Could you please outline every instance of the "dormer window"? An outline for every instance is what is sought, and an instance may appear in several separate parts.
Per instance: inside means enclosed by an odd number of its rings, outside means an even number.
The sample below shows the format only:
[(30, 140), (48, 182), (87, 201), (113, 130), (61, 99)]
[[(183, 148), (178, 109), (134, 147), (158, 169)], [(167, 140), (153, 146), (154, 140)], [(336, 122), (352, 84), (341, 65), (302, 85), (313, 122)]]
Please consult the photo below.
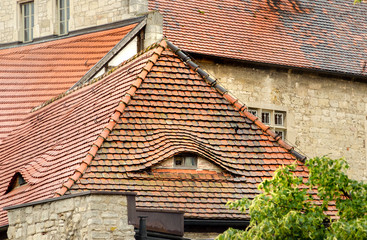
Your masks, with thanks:
[(20, 173), (16, 173), (13, 177), (6, 192), (7, 193), (8, 193), (17, 188), (21, 186), (26, 184), (26, 182), (22, 175)]
[(209, 171), (222, 172), (222, 169), (209, 160), (200, 156), (200, 155), (190, 152), (182, 152), (169, 158), (152, 167), (153, 170), (174, 169), (178, 170), (179, 173), (181, 169), (182, 170), (197, 171)]
[(193, 154), (181, 154), (174, 157), (174, 167), (181, 168), (197, 168), (197, 156)]

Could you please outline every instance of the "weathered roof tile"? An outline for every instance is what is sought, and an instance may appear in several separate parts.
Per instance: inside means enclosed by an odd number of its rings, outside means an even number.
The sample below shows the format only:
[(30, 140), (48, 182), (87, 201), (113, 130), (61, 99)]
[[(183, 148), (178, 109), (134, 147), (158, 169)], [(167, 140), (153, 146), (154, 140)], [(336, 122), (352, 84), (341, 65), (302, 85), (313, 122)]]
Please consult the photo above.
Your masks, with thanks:
[[(0, 146), (0, 178), (0, 208), (11, 205), (53, 197), (56, 190), (65, 191), (80, 177), (80, 172), (84, 173), (99, 148), (97, 146), (100, 142), (103, 135), (110, 118), (116, 112), (115, 110), (121, 98), (126, 92), (152, 53), (151, 51), (127, 63), (113, 72), (120, 78), (107, 77), (93, 84), (80, 89), (60, 99), (33, 113), (27, 115), (23, 123), (12, 132), (3, 142)], [(27, 188), (20, 189), (13, 193), (4, 194), (11, 178), (16, 172), (20, 172), (26, 178)], [(94, 168), (90, 168), (87, 172), (96, 177), (99, 184), (95, 185), (96, 190), (101, 188), (100, 182), (104, 175), (99, 176), (93, 172)], [(5, 211), (0, 210), (0, 226), (5, 225), (7, 221)], [(84, 183), (89, 187), (95, 182), (87, 179)], [(106, 159), (107, 154), (98, 154), (99, 159)], [(113, 154), (111, 158), (120, 160), (119, 154)], [(133, 71), (128, 68), (132, 66), (138, 67)], [(121, 146), (121, 142), (116, 142), (117, 146)], [(102, 160), (101, 167), (104, 171)], [(71, 177), (70, 181), (64, 182)], [(91, 146), (94, 141), (96, 145)], [(88, 154), (89, 150), (92, 154)]]
[[(256, 62), (318, 70), (337, 73), (345, 73), (362, 76), (367, 76), (366, 60), (367, 30), (367, 6), (363, 4), (354, 5), (352, 1), (338, 0), (326, 0), (310, 1), (306, 0), (290, 1), (278, 1), (272, 0), (264, 1), (246, 0), (206, 1), (188, 0), (177, 0), (173, 2), (169, 0), (149, 0), (149, 9), (161, 11), (164, 19), (164, 35), (186, 51), (205, 55), (243, 60), (250, 62)], [(173, 66), (178, 67), (179, 62), (170, 60), (168, 54), (163, 60), (167, 66)]]
[(109, 51), (137, 24), (133, 24), (124, 27), (108, 30), (52, 41), (39, 43), (21, 47), (4, 49), (0, 49), (0, 114), (0, 142), (17, 126), (18, 126), (31, 110), (42, 103), (66, 91), (71, 87)]
[[(245, 109), (239, 110), (224, 97), (222, 90), (210, 85), (195, 71), (183, 63), (181, 59), (166, 47), (166, 41), (162, 41), (160, 45), (132, 61), (121, 66), (98, 82), (74, 92), (28, 116), (26, 120), (14, 133), (17, 139), (6, 139), (0, 148), (1, 170), (5, 173), (0, 176), (0, 191), (5, 191), (8, 181), (17, 170), (24, 174), (29, 185), (18, 192), (0, 196), (0, 207), (52, 197), (55, 192), (60, 195), (89, 190), (133, 191), (137, 192), (137, 206), (147, 208), (161, 208), (185, 211), (185, 218), (229, 218), (242, 219), (248, 217), (228, 208), (223, 204), (228, 200), (240, 199), (244, 195), (252, 199), (257, 192), (256, 185), (272, 174), (274, 167), (294, 163), (295, 157), (285, 148), (289, 146), (271, 136), (265, 126), (248, 118)], [(155, 169), (154, 166), (181, 152), (193, 152), (220, 168), (221, 172), (191, 169)], [(179, 77), (165, 72), (171, 62), (177, 63), (178, 70), (188, 73)], [(0, 226), (7, 222), (3, 210), (0, 214)], [(149, 62), (153, 62), (148, 67), (149, 71), (141, 70)]]
[[(254, 122), (246, 117), (247, 113), (241, 114), (233, 105), (238, 101), (231, 96), (231, 101), (222, 96), (223, 92), (209, 85), (191, 69), (184, 64), (179, 64), (178, 72), (186, 72), (186, 75), (171, 75), (166, 72), (172, 72), (169, 62), (180, 63), (181, 60), (168, 49), (162, 52), (129, 102), (116, 125), (101, 147), (96, 156), (96, 160), (91, 163), (91, 172), (87, 171), (82, 177), (72, 188), (71, 193), (83, 190), (91, 190), (90, 186), (86, 186), (83, 179), (88, 179), (98, 185), (98, 189), (108, 189), (137, 191), (137, 207), (163, 208), (185, 211), (185, 217), (192, 218), (243, 218), (247, 217), (226, 208), (224, 204), (218, 204), (218, 200), (224, 202), (230, 199), (237, 199), (245, 195), (251, 198), (257, 192), (255, 183), (261, 182), (263, 177), (270, 177), (275, 168), (279, 166), (278, 160), (282, 160), (282, 164), (290, 164), (296, 159), (272, 137), (266, 133), (268, 127), (258, 122)], [(163, 169), (152, 169), (151, 167), (178, 153), (187, 151), (194, 152), (223, 169), (223, 173), (208, 171)], [(118, 156), (114, 154), (104, 155), (103, 151), (113, 153), (116, 149), (117, 144), (130, 151), (121, 151)], [(108, 180), (105, 184), (101, 183), (92, 172), (105, 172), (101, 178)], [(102, 166), (119, 166), (113, 173)], [(238, 127), (242, 131), (236, 131), (234, 127)]]

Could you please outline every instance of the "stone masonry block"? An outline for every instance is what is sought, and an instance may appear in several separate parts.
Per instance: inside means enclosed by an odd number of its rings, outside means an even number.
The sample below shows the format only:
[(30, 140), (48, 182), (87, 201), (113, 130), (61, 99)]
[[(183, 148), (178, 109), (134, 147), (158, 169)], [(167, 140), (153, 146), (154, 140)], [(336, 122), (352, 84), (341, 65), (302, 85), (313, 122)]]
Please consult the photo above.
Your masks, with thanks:
[[(85, 240), (98, 239), (123, 239), (134, 240), (134, 227), (127, 224), (127, 209), (126, 207), (127, 201), (125, 196), (117, 195), (87, 195), (40, 204), (31, 207), (9, 210), (9, 222), (8, 235), (10, 240), (37, 239), (37, 240), (48, 239), (81, 239)], [(30, 212), (26, 218), (20, 218), (26, 211)], [(79, 211), (82, 204), (87, 206), (83, 211)], [(107, 210), (96, 205), (101, 205), (112, 210)], [(34, 216), (38, 217), (36, 222)], [(76, 201), (79, 206), (76, 206)]]
[(59, 203), (57, 207), (55, 207), (55, 211), (56, 213), (60, 213), (64, 212), (71, 211), (73, 210), (75, 206), (74, 204), (74, 200), (72, 199), (63, 199), (65, 200), (61, 200), (60, 205)]

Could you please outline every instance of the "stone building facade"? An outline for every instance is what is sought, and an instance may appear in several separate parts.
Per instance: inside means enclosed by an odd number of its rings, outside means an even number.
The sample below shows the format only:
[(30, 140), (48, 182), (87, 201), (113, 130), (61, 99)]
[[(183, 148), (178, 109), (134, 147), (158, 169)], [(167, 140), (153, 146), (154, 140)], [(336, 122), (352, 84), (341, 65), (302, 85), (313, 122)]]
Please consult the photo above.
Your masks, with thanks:
[(284, 122), (286, 139), (296, 147), (308, 157), (321, 156), (325, 155), (335, 158), (345, 157), (350, 165), (349, 176), (359, 180), (367, 181), (367, 148), (366, 144), (367, 138), (367, 86), (366, 82), (355, 81), (335, 76), (327, 76), (315, 73), (302, 71), (294, 71), (287, 69), (264, 67), (256, 67), (243, 64), (203, 59), (199, 60), (200, 65), (216, 78), (228, 89), (251, 109), (263, 109), (279, 111), (286, 113)]
[[(33, 37), (34, 39), (56, 35), (60, 35), (59, 23), (58, 0), (36, 0), (32, 1), (26, 0), (6, 0), (0, 2), (0, 44), (14, 42), (23, 41), (22, 32), (22, 5), (33, 1), (34, 7), (34, 16)], [(69, 13), (68, 32), (74, 31), (115, 22), (138, 16), (148, 12), (148, 1), (144, 0), (110, 0), (106, 1), (102, 0), (93, 1), (89, 0), (83, 0), (81, 1), (69, 1)]]

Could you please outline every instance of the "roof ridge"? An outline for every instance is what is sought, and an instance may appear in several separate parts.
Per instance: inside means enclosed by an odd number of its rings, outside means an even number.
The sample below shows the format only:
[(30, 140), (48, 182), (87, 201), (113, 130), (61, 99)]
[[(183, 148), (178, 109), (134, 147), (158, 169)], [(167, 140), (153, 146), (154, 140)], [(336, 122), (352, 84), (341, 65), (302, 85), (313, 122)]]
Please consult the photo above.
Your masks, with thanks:
[(283, 147), (297, 159), (303, 162), (307, 158), (293, 149), (295, 147), (290, 145), (280, 138), (282, 137), (270, 129), (270, 127), (261, 122), (256, 116), (247, 111), (247, 106), (243, 103), (237, 98), (228, 92), (228, 90), (219, 84), (216, 79), (211, 78), (208, 73), (199, 67), (199, 65), (193, 62), (191, 58), (184, 53), (176, 46), (172, 43), (166, 39), (167, 47), (171, 49), (180, 59), (194, 71), (198, 73), (204, 80), (220, 94), (233, 105), (235, 109), (239, 112), (241, 116), (245, 116), (258, 126), (263, 132), (273, 137), (278, 144)]
[(136, 91), (141, 85), (152, 68), (160, 56), (164, 49), (166, 49), (167, 45), (166, 41), (162, 40), (159, 44), (154, 44), (146, 49), (151, 50), (152, 46), (156, 47), (152, 55), (147, 61), (146, 65), (142, 69), (142, 70), (138, 75), (136, 79), (131, 85), (129, 90), (125, 94), (120, 101), (114, 112), (111, 117), (107, 125), (103, 128), (102, 132), (98, 135), (96, 139), (92, 144), (90, 149), (85, 157), (81, 162), (78, 168), (76, 168), (73, 175), (69, 177), (55, 193), (56, 196), (62, 196), (72, 187), (74, 183), (80, 179), (90, 165), (95, 156), (96, 156), (97, 152), (116, 124), (118, 120), (133, 96), (134, 96)]

